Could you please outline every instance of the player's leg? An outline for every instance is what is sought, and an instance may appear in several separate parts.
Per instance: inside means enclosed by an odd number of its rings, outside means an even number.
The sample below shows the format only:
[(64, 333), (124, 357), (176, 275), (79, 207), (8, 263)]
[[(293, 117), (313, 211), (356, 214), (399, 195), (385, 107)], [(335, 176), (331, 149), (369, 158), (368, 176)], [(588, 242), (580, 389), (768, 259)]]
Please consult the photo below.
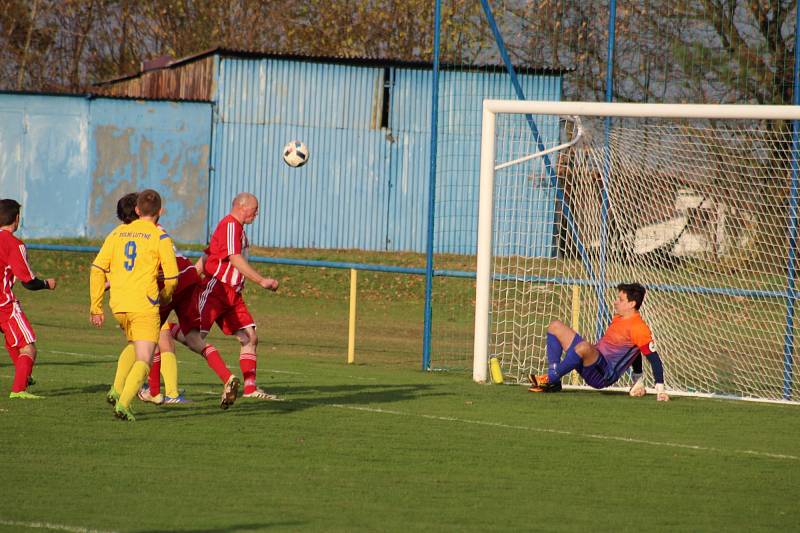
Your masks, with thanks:
[(563, 351), (567, 349), (572, 342), (576, 333), (573, 329), (567, 326), (560, 321), (554, 320), (548, 325), (546, 343), (546, 355), (548, 363), (548, 369), (555, 369), (557, 365), (561, 362), (561, 356)]
[[(549, 365), (547, 374), (535, 377), (532, 382), (531, 392), (555, 392), (561, 390), (561, 378), (574, 370), (592, 365), (597, 361), (600, 355), (598, 351), (593, 345), (582, 339), (580, 335), (558, 321), (554, 321), (547, 329), (557, 338), (566, 351), (564, 358), (553, 365)], [(568, 339), (569, 345), (564, 345)]]
[(611, 385), (617, 378), (612, 379), (609, 383), (609, 365), (607, 360), (600, 353), (592, 364), (582, 365), (576, 369), (583, 379), (586, 384), (597, 389), (602, 389)]
[(254, 326), (247, 326), (247, 327), (236, 330), (234, 334), (239, 341), (240, 347), (239, 361), (244, 383), (243, 396), (246, 397), (256, 390), (257, 349), (258, 341), (258, 337)]
[(124, 420), (135, 420), (130, 409), (131, 402), (148, 376), (150, 363), (157, 344), (161, 324), (159, 314), (155, 313), (115, 313), (115, 317), (123, 328), (128, 338), (132, 343), (134, 348), (136, 359), (127, 377), (119, 399), (115, 406), (115, 415)]
[[(5, 338), (5, 346), (8, 354), (12, 362), (12, 367), (16, 368), (17, 359), (19, 356), (19, 348), (14, 346), (10, 346), (8, 338)], [(36, 382), (31, 375), (29, 376), (27, 385), (29, 387), (36, 384)], [(3, 333), (2, 327), (0, 325), (0, 333)]]
[(140, 400), (152, 403), (162, 404), (164, 399), (161, 393), (161, 363), (162, 355), (159, 346), (156, 346), (150, 365), (149, 373), (146, 381), (138, 392), (138, 396)]
[[(232, 374), (216, 348), (205, 340), (206, 334), (198, 329), (194, 328), (184, 333), (179, 331), (174, 337), (181, 342), (191, 350), (201, 356), (205, 360), (207, 364), (218, 376), (222, 383), (226, 383), (230, 378)], [(173, 335), (175, 330), (173, 328)]]
[[(206, 335), (224, 307), (215, 297), (208, 304), (208, 293), (204, 301), (204, 311), (201, 317), (198, 301), (202, 293), (198, 284), (193, 291), (183, 291), (182, 295), (175, 303), (175, 310), (178, 320), (178, 325), (171, 327), (170, 332), (172, 337), (185, 345), (191, 350), (203, 357), (207, 364), (219, 377), (224, 384), (230, 379), (231, 373), (216, 348), (205, 342)], [(205, 333), (200, 333), (205, 323)]]
[(280, 399), (277, 395), (269, 393), (257, 386), (256, 381), (258, 337), (254, 325), (238, 329), (235, 334), (240, 343), (240, 367), (242, 371), (244, 382), (243, 398), (253, 398), (276, 401)]
[(115, 374), (114, 381), (106, 396), (107, 402), (113, 405), (119, 400), (119, 396), (125, 384), (125, 381), (136, 359), (135, 351), (132, 343), (128, 342), (125, 347), (121, 352), (118, 358)]
[(8, 398), (15, 399), (41, 399), (42, 396), (35, 395), (27, 391), (28, 383), (36, 357), (36, 348), (34, 342), (19, 348), (17, 360), (15, 367), (15, 374), (11, 392)]
[(165, 392), (164, 403), (172, 404), (177, 403), (184, 403), (188, 401), (183, 397), (178, 388), (178, 370), (177, 359), (175, 353), (175, 344), (170, 331), (176, 324), (166, 323), (160, 332), (159, 343), (159, 349), (161, 353), (161, 374), (164, 378)]
[(546, 342), (547, 374), (539, 375), (531, 374), (530, 377), (531, 386), (529, 390), (532, 392), (541, 392), (543, 387), (549, 383), (551, 389), (560, 388), (560, 384), (556, 378), (558, 367), (562, 362), (561, 358), (562, 352), (566, 350), (568, 352), (565, 358), (568, 364), (574, 363), (574, 352), (570, 352), (569, 349), (573, 344), (578, 334), (571, 328), (559, 320), (555, 320), (548, 324)]
[[(191, 327), (187, 332), (186, 328), (191, 324), (191, 316), (187, 316), (185, 321), (181, 322), (181, 327), (188, 346), (194, 351), (199, 350), (200, 355), (205, 359), (208, 366), (217, 374), (224, 384), (221, 396), (220, 407), (225, 410), (234, 403), (240, 386), (239, 378), (233, 375), (225, 364), (216, 348), (205, 343), (205, 338), (214, 323), (218, 321), (220, 316), (228, 307), (227, 298), (222, 285), (212, 278), (198, 285), (193, 296), (198, 317), (199, 329), (193, 332), (197, 328)], [(191, 308), (187, 308), (187, 314), (191, 314)]]
[(36, 399), (41, 398), (26, 391), (28, 383), (36, 358), (37, 353), (35, 344), (36, 336), (26, 316), (18, 304), (14, 304), (12, 313), (5, 318), (1, 326), (6, 338), (6, 344), (15, 350), (16, 356), (14, 378), (10, 398), (19, 399)]
[(229, 294), (231, 304), (224, 314), (220, 316), (217, 322), (224, 333), (235, 335), (240, 343), (240, 354), (239, 361), (244, 383), (243, 397), (273, 400), (278, 399), (275, 395), (268, 393), (256, 385), (257, 353), (258, 337), (255, 322), (248, 309), (240, 293)]

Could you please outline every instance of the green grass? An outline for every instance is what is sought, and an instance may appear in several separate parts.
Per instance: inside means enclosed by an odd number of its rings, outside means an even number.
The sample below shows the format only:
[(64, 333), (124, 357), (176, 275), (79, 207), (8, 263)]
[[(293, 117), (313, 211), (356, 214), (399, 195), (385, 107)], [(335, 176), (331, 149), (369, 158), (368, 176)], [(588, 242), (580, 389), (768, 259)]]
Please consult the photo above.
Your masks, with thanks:
[[(403, 289), (408, 277), (382, 276), (360, 298), (356, 365), (346, 365), (348, 273), (326, 269), (271, 269), (284, 285), (277, 295), (249, 290), (247, 298), (260, 329), (259, 384), (285, 398), (284, 402), (239, 401), (228, 412), (218, 409), (220, 383), (198, 356), (179, 348), (181, 385), (194, 404), (168, 407), (135, 404), (137, 423), (116, 422), (104, 398), (123, 339), (110, 322), (100, 331), (88, 325), (87, 255), (33, 253), (33, 267), (44, 275), (57, 275), (61, 284), (57, 292), (17, 290), (40, 339), (34, 391), (48, 397), (40, 402), (12, 401), (0, 393), (0, 484), (0, 531), (27, 531), (42, 523), (55, 530), (174, 531), (217, 532), (279, 530), (359, 531), (440, 531), (532, 530), (553, 531), (787, 531), (800, 524), (800, 448), (798, 406), (677, 398), (668, 404), (611, 393), (567, 392), (556, 395), (532, 395), (519, 386), (476, 386), (465, 372), (419, 372), (422, 301), (415, 289)], [(235, 344), (215, 331), (211, 339), (235, 369)], [(7, 362), (0, 365), (0, 388), (9, 390), (12, 372)]]

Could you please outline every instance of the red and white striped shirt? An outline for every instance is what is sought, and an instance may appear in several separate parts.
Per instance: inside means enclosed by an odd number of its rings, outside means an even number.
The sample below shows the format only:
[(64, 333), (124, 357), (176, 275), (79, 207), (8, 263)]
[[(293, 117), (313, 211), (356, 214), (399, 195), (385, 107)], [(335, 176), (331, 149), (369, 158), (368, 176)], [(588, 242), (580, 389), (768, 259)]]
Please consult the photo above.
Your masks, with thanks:
[(204, 251), (208, 257), (204, 265), (204, 271), (207, 276), (215, 278), (240, 292), (243, 287), (245, 278), (229, 261), (229, 256), (238, 254), (245, 255), (249, 245), (242, 223), (229, 214), (220, 221), (213, 233), (208, 248)]
[(17, 279), (23, 282), (30, 282), (35, 276), (29, 265), (26, 248), (23, 242), (17, 238), (10, 232), (6, 230), (0, 230), (0, 271), (2, 274), (2, 287), (0, 287), (0, 307), (12, 304), (17, 301), (12, 290), (14, 284)]

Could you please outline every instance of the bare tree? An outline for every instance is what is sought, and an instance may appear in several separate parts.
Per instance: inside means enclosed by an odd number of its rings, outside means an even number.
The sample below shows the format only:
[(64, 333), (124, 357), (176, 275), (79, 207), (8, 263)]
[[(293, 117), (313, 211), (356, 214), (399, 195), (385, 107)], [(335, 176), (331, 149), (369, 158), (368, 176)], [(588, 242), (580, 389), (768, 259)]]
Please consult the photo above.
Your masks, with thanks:
[[(132, 0), (6, 0), (0, 3), (0, 88), (81, 90), (93, 82), (135, 72), (143, 60), (164, 55), (180, 57), (218, 46), (247, 50), (345, 57), (367, 57), (430, 61), (433, 50), (433, 3), (428, 0), (374, 0), (359, 2), (264, 0), (161, 0), (155, 3)], [(793, 89), (793, 25), (796, 0), (623, 0), (617, 6), (614, 96), (622, 101), (665, 101), (790, 103)], [(565, 96), (574, 99), (602, 100), (606, 89), (609, 1), (579, 2), (568, 0), (496, 0), (491, 3), (514, 62), (524, 66), (566, 68)], [(446, 63), (500, 63), (499, 56), (478, 0), (443, 0), (441, 58)]]

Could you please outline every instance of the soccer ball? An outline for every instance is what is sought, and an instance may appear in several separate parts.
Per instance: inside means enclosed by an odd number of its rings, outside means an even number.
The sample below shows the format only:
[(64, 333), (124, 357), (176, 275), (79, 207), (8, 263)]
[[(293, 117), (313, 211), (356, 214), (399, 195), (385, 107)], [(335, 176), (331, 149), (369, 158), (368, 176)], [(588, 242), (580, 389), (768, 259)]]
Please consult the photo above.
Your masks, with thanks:
[(307, 146), (302, 142), (297, 140), (293, 140), (286, 144), (283, 150), (283, 158), (286, 164), (295, 168), (300, 167), (307, 163), (309, 156), (309, 152)]

